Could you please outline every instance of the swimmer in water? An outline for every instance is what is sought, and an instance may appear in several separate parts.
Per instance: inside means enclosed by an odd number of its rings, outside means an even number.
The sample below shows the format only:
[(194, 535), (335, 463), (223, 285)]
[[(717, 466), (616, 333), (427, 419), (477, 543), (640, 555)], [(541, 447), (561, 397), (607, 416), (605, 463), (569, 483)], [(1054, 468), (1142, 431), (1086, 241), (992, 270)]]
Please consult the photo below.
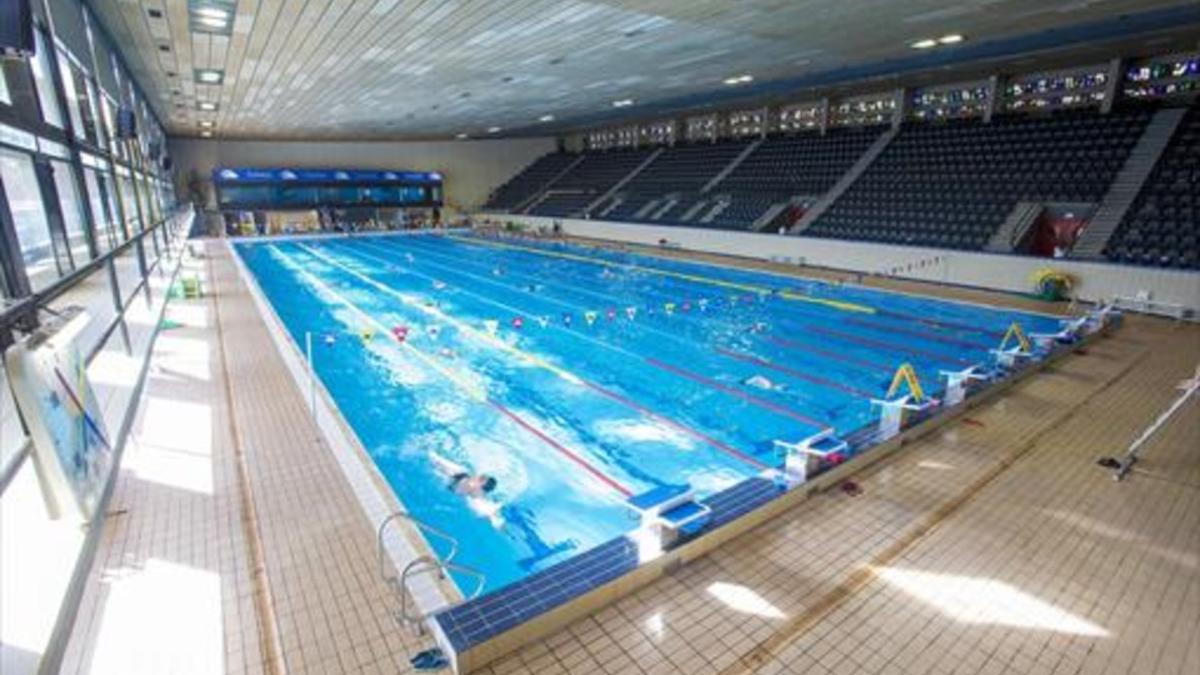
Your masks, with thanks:
[(491, 499), (498, 485), (497, 478), (482, 472), (473, 472), (469, 468), (452, 461), (435, 453), (430, 453), (430, 458), (436, 471), (448, 479), (448, 489), (464, 498), (472, 511), (488, 520), (497, 529), (505, 524), (500, 512), (503, 503)]
[(783, 385), (774, 383), (763, 375), (755, 375), (745, 380), (744, 384), (768, 391), (776, 391), (784, 389)]

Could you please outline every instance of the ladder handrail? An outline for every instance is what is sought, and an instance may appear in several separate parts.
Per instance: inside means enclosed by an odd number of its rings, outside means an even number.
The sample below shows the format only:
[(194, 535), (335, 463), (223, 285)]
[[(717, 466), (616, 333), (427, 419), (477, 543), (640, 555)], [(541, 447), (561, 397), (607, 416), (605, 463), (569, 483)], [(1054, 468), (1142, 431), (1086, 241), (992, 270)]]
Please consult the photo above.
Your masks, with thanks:
[[(475, 578), (476, 587), (461, 600), (435, 611), (442, 611), (460, 605), (479, 596), (486, 584), (486, 575), (475, 568), (453, 562), (459, 550), (458, 539), (442, 530), (418, 519), (407, 512), (397, 511), (386, 517), (380, 524), (377, 530), (378, 560), (380, 576), (400, 596), (401, 606), (399, 617), (405, 624), (420, 623), (429, 617), (433, 612), (410, 616), (408, 612), (408, 599), (407, 586), (410, 576), (436, 570), (439, 579), (445, 579), (449, 572), (457, 572)], [(446, 556), (440, 558), (434, 550), (431, 554), (422, 554), (409, 561), (398, 575), (389, 572), (384, 538), (388, 525), (399, 519), (404, 519), (422, 531), (449, 543), (451, 548)]]

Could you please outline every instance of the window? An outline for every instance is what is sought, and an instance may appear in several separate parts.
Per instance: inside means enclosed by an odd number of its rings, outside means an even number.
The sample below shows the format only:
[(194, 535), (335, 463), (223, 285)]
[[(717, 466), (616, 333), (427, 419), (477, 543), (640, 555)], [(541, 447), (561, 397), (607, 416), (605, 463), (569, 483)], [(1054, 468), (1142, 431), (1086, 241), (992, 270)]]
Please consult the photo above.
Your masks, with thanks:
[(120, 188), (122, 203), (124, 205), (126, 220), (125, 228), (127, 239), (142, 229), (139, 223), (138, 214), (138, 207), (135, 200), (133, 187), (129, 175), (124, 175), (119, 177)]
[(82, 117), (80, 111), (80, 101), (77, 92), (70, 62), (66, 55), (60, 51), (57, 55), (57, 61), (60, 75), (63, 85), (67, 108), (74, 135), (80, 139), (85, 139)]
[(49, 66), (45, 42), (40, 31), (35, 31), (35, 42), (36, 54), (29, 59), (30, 67), (35, 83), (36, 90), (44, 121), (60, 128), (64, 125), (57, 99)]
[(48, 224), (36, 175), (31, 157), (23, 153), (0, 148), (0, 177), (3, 181), (10, 211), (14, 222), (21, 255), (33, 291), (41, 290), (50, 284), (59, 276)]
[(112, 178), (89, 167), (84, 169), (84, 176), (88, 197), (96, 224), (96, 243), (98, 250), (102, 253), (112, 249), (121, 241), (117, 234), (117, 220), (112, 199), (105, 187)]
[(11, 105), (12, 103), (7, 84), (6, 77), (5, 61), (0, 61), (0, 103)]
[(60, 204), (69, 250), (74, 266), (78, 268), (91, 258), (86, 231), (86, 221), (72, 168), (64, 161), (51, 161), (52, 171)]

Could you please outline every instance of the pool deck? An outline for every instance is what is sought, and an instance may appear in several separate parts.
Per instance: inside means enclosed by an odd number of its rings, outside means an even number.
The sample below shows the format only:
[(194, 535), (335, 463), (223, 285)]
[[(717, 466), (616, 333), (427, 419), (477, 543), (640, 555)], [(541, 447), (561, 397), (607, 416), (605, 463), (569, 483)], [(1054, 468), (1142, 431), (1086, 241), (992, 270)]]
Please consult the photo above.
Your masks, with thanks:
[[(486, 673), (818, 673), (1194, 673), (1200, 668), (1200, 403), (1193, 399), (1144, 449), (1144, 459), (1123, 484), (1093, 464), (1098, 456), (1119, 453), (1176, 395), (1174, 387), (1200, 362), (1200, 326), (1130, 315), (1122, 329), (861, 473), (857, 497), (837, 489), (823, 493), (631, 595), (481, 670)], [(375, 530), (317, 429), (223, 243), (208, 242), (208, 259), (184, 262), (206, 278), (206, 299), (171, 302), (167, 316), (185, 325), (161, 334), (96, 557), (61, 671), (65, 673), (390, 673), (411, 671), (407, 658), (431, 642), (395, 625), (390, 615), (397, 604), (375, 569)], [(1044, 304), (972, 290), (944, 289), (949, 296), (1046, 310)], [(255, 518), (250, 522), (238, 470), (239, 456), (244, 457)], [(255, 536), (265, 565), (255, 570)]]

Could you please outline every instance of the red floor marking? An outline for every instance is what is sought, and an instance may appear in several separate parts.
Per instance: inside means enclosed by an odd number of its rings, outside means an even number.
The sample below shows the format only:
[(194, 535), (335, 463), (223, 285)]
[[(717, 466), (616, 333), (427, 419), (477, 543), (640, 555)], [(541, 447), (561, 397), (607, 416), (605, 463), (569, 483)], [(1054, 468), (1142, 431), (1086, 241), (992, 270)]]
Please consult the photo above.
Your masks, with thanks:
[(532, 433), (593, 475), (598, 479), (627, 497), (631, 497), (634, 493), (629, 489), (593, 466), (583, 458), (565, 447), (526, 421), (518, 415), (500, 403), (489, 400), (490, 405), (528, 431)]
[(858, 365), (886, 373), (891, 374), (894, 370), (891, 366), (863, 359), (816, 347), (792, 340), (773, 336), (766, 336), (765, 339), (781, 347), (798, 351), (804, 351), (828, 358)]
[(647, 357), (646, 362), (653, 366), (705, 385), (709, 387), (732, 395), (747, 401), (757, 406), (768, 409), (785, 416), (802, 421), (823, 430), (829, 428), (827, 424), (811, 417), (764, 399), (756, 397), (711, 379), (670, 365), (653, 358)]
[(718, 352), (728, 357), (742, 361), (751, 363), (795, 377), (818, 385), (835, 388), (852, 395), (868, 399), (878, 397), (878, 394), (870, 392), (838, 382), (801, 372), (794, 369), (766, 361), (760, 358), (736, 352), (722, 348), (717, 348)]

